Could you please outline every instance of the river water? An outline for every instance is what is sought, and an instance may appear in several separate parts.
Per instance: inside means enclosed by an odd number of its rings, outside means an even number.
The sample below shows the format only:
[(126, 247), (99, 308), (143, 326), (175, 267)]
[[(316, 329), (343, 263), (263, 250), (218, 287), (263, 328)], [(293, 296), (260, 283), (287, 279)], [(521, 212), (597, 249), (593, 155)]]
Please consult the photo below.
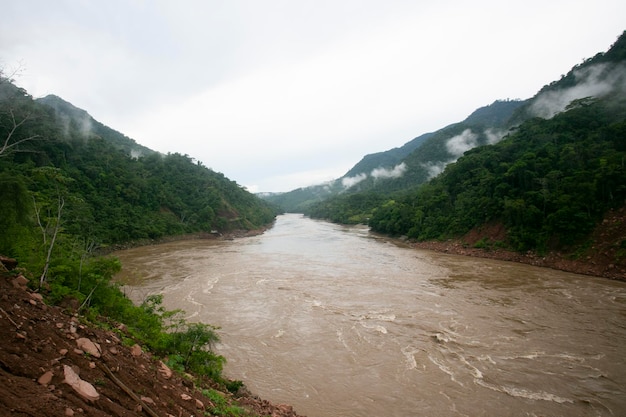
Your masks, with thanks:
[(626, 283), (504, 262), (442, 254), (406, 248), (370, 234), (364, 226), (346, 227), (290, 214), (278, 217), (275, 226), (262, 235), (234, 240), (193, 240), (136, 248), (116, 253), (124, 265), (120, 278), (128, 295), (137, 302), (154, 292), (164, 294), (165, 307), (185, 309), (188, 319), (220, 326), (217, 352), (227, 357), (226, 376), (244, 381), (251, 391), (272, 402), (292, 404), (297, 412), (311, 417), (366, 416), (626, 416)]

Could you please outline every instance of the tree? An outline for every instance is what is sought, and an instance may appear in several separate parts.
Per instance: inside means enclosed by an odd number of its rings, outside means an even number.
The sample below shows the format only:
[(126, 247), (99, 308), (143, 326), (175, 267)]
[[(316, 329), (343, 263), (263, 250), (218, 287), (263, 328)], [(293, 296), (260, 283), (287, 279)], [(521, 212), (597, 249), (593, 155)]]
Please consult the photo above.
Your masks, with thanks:
[(41, 182), (47, 185), (49, 189), (39, 195), (42, 201), (38, 202), (36, 196), (33, 194), (33, 200), (37, 222), (42, 234), (43, 245), (46, 250), (46, 255), (42, 273), (39, 280), (40, 288), (46, 280), (54, 247), (58, 236), (62, 226), (62, 216), (67, 190), (67, 184), (72, 180), (63, 176), (58, 168), (47, 167), (37, 168), (37, 176), (41, 177)]
[(16, 151), (19, 145), (42, 137), (28, 128), (28, 124), (34, 119), (33, 113), (26, 109), (23, 102), (24, 97), (30, 98), (24, 90), (15, 86), (12, 82), (12, 78), (5, 76), (1, 68), (0, 71), (0, 158), (8, 156), (10, 153)]

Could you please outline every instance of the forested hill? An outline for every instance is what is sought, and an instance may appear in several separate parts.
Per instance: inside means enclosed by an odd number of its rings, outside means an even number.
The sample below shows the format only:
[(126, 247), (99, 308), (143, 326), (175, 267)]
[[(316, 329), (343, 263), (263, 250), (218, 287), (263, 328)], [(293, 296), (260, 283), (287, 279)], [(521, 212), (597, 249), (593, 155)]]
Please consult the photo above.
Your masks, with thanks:
[[(565, 248), (579, 255), (594, 244), (589, 235), (609, 210), (621, 210), (626, 202), (626, 50), (626, 35), (622, 35), (606, 53), (600, 53), (576, 66), (561, 79), (545, 86), (533, 98), (522, 103), (511, 115), (507, 128), (511, 129), (501, 141), (465, 150), (455, 163), (450, 163), (442, 173), (420, 187), (400, 189), (394, 192), (372, 191), (343, 195), (314, 205), (310, 215), (342, 222), (357, 222), (367, 219), (373, 230), (394, 235), (403, 235), (416, 240), (445, 239), (462, 236), (472, 230), (488, 230), (487, 225), (495, 225), (505, 232), (495, 236), (485, 233), (483, 244), (503, 246), (521, 251), (534, 250), (540, 252)], [(472, 143), (479, 133), (452, 125), (457, 145)], [(626, 236), (611, 236), (616, 262), (623, 262), (626, 257)], [(418, 153), (424, 155), (428, 141), (403, 161), (408, 165), (419, 164)]]
[(364, 192), (384, 193), (395, 190), (403, 190), (415, 188), (443, 170), (446, 165), (454, 161), (466, 150), (472, 147), (495, 142), (501, 139), (506, 131), (508, 122), (512, 116), (526, 102), (519, 100), (498, 100), (491, 104), (477, 109), (463, 121), (455, 123), (433, 132), (422, 134), (399, 147), (365, 156), (343, 176), (329, 183), (302, 188), (285, 193), (265, 196), (266, 199), (280, 206), (287, 211), (309, 213), (312, 207), (319, 206), (321, 202), (339, 196), (339, 201)]
[(70, 103), (55, 95), (49, 95), (45, 97), (37, 99), (36, 101), (54, 109), (55, 120), (63, 126), (64, 132), (68, 131), (71, 124), (74, 128), (74, 132), (88, 136), (95, 136), (100, 137), (132, 157), (147, 156), (157, 152), (139, 144), (134, 140), (119, 132), (101, 123), (94, 119), (84, 110), (76, 107)]
[(41, 253), (42, 242), (49, 243), (55, 237), (55, 251), (76, 247), (97, 247), (143, 239), (157, 239), (167, 236), (201, 232), (244, 230), (262, 228), (274, 219), (276, 211), (269, 205), (220, 173), (215, 172), (186, 155), (174, 154), (162, 155), (138, 144), (133, 140), (93, 119), (88, 113), (53, 95), (37, 100), (5, 78), (0, 78), (0, 140), (4, 145), (0, 150), (0, 253), (22, 259)]

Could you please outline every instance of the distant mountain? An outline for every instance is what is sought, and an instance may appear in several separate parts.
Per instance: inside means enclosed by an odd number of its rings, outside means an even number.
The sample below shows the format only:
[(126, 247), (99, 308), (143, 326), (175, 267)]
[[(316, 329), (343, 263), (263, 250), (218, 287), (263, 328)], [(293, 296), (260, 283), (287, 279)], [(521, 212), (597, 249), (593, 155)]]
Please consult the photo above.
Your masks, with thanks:
[(430, 133), (427, 133), (417, 137), (398, 148), (395, 148), (385, 151), (367, 155), (345, 174), (342, 178), (348, 178), (357, 176), (361, 174), (367, 174), (372, 172), (373, 170), (383, 168), (389, 169), (394, 167), (410, 154), (417, 149), (429, 138), (434, 134)]
[(443, 128), (435, 132), (422, 134), (402, 146), (385, 151), (367, 155), (343, 176), (327, 183), (294, 190), (286, 193), (269, 195), (262, 197), (288, 211), (308, 213), (311, 205), (339, 195), (361, 192), (387, 192), (416, 187), (441, 172), (446, 165), (455, 160), (465, 151), (479, 145), (498, 142), (506, 132), (508, 119), (526, 102), (518, 100), (498, 100), (491, 104), (476, 110), (463, 121)]
[[(526, 121), (536, 117), (549, 118), (567, 109), (570, 103), (590, 97), (603, 97), (616, 91), (616, 87), (622, 83), (625, 71), (621, 37), (606, 53), (600, 53), (575, 67), (559, 80), (543, 87), (533, 98), (525, 100), (500, 100), (476, 110), (462, 121), (419, 136), (400, 147), (364, 156), (361, 160), (343, 176), (327, 183), (263, 197), (288, 211), (310, 214), (313, 205), (333, 205), (321, 202), (355, 193), (374, 193), (385, 194), (413, 190), (443, 172), (445, 168), (473, 148), (497, 143)], [(351, 216), (354, 220), (360, 217)]]

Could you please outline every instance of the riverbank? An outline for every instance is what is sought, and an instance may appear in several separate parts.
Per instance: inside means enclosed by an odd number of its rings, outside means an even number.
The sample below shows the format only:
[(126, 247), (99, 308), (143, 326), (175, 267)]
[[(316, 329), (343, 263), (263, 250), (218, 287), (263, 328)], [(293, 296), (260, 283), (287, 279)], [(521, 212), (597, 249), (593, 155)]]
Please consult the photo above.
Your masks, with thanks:
[(39, 293), (28, 288), (28, 280), (16, 272), (0, 272), (0, 397), (0, 415), (53, 417), (86, 415), (98, 417), (144, 415), (164, 417), (218, 416), (258, 416), (299, 417), (291, 406), (271, 403), (245, 392), (237, 397), (221, 390), (206, 378), (173, 372), (156, 357), (133, 342), (124, 325), (110, 322), (108, 328), (92, 326), (76, 314), (70, 314), (62, 308), (47, 305)]
[(257, 229), (248, 230), (240, 229), (224, 232), (201, 232), (189, 234), (166, 236), (156, 239), (140, 239), (118, 244), (111, 245), (99, 248), (96, 251), (98, 255), (107, 255), (113, 252), (142, 246), (157, 245), (163, 243), (190, 240), (232, 240), (237, 238), (250, 237), (262, 234), (267, 230), (272, 227), (274, 223), (273, 222), (265, 226)]
[(519, 253), (501, 248), (498, 242), (502, 242), (506, 237), (502, 225), (493, 224), (473, 230), (461, 238), (443, 241), (407, 242), (411, 247), (465, 256), (469, 256), (517, 262), (574, 273), (626, 281), (626, 210), (623, 206), (620, 210), (611, 210), (592, 234), (588, 247), (574, 251), (551, 251), (542, 256), (534, 252)]

